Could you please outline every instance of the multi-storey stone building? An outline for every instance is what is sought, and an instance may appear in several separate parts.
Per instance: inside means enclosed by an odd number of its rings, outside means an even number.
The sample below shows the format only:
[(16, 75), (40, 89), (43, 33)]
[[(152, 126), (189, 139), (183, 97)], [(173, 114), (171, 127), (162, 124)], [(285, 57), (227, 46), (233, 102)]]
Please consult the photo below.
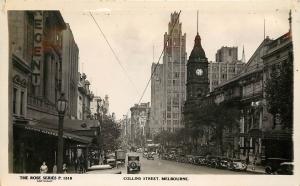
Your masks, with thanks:
[(150, 107), (150, 103), (148, 102), (149, 103), (144, 103), (136, 104), (132, 107), (130, 108), (131, 114), (131, 120), (130, 124), (131, 124), (130, 140), (131, 144), (135, 145), (136, 146), (141, 146), (145, 145), (145, 143), (147, 136), (147, 127), (149, 120)]
[(69, 24), (66, 24), (66, 28), (63, 32), (63, 38), (62, 59), (62, 90), (65, 94), (68, 101), (68, 105), (69, 109), (68, 109), (66, 114), (69, 118), (74, 119), (76, 118), (77, 114), (77, 95), (78, 75), (77, 77), (78, 71), (78, 66), (79, 50), (77, 45), (74, 39), (74, 37)]
[(92, 91), (90, 89), (90, 83), (87, 79), (87, 77), (85, 73), (82, 74), (78, 73), (79, 82), (78, 83), (78, 90), (77, 115), (77, 119), (82, 120), (91, 119), (92, 117), (90, 108), (90, 104), (93, 99), (94, 96)]
[(236, 47), (229, 47), (225, 46), (224, 48), (224, 46), (217, 50), (215, 61), (216, 59), (216, 62), (233, 63), (235, 63), (237, 61), (238, 57), (238, 48)]
[(236, 47), (221, 47), (217, 52), (215, 62), (210, 61), (208, 67), (209, 65), (209, 69), (210, 91), (211, 91), (220, 84), (227, 81), (231, 79), (240, 73), (244, 67), (245, 63), (245, 57), (244, 48), (243, 50), (242, 59), (238, 61), (238, 48)]
[(164, 35), (164, 41), (165, 51), (163, 57), (163, 64), (162, 89), (163, 93), (162, 98), (162, 111), (163, 115), (162, 122), (162, 129), (173, 132), (178, 129), (183, 127), (182, 116), (182, 112), (185, 99), (186, 75), (186, 34), (182, 34), (182, 25), (179, 19), (179, 13), (175, 12), (171, 14), (171, 20), (168, 25), (168, 31)]
[(151, 103), (150, 122), (150, 131), (151, 135), (154, 135), (158, 133), (158, 132), (162, 130), (163, 114), (162, 110), (163, 102), (163, 93), (162, 89), (163, 77), (163, 65), (161, 64), (157, 64), (153, 63), (151, 67), (151, 74), (154, 73), (151, 80)]
[[(62, 31), (66, 29), (66, 25), (59, 11), (8, 11), (9, 41), (9, 71), (10, 79), (9, 83), (10, 99), (9, 106), (10, 110), (9, 139), (9, 162), (10, 172), (21, 173), (37, 173), (42, 162), (46, 161), (50, 169), (56, 163), (57, 141), (57, 124), (58, 116), (56, 107), (56, 103), (62, 92), (62, 81), (64, 80), (63, 61), (63, 52)], [(78, 136), (65, 131), (64, 135), (65, 143), (65, 149), (64, 153), (71, 156), (69, 146), (81, 143), (90, 143), (90, 139)]]
[(278, 119), (268, 111), (266, 99), (266, 95), (264, 91), (265, 87), (265, 83), (270, 77), (270, 72), (277, 69), (282, 62), (286, 61), (293, 64), (293, 47), (291, 35), (291, 31), (274, 40), (273, 40), (268, 37), (267, 36), (256, 50), (247, 63), (245, 68), (239, 75), (232, 79), (219, 85), (210, 95), (216, 103), (228, 103), (237, 105), (241, 112), (241, 117), (238, 130), (234, 130), (230, 132), (225, 133), (224, 138), (224, 145), (226, 148), (226, 155), (233, 157), (238, 157), (242, 159), (248, 159), (251, 163), (255, 158), (257, 163), (265, 164), (264, 163), (266, 159), (274, 157), (287, 159), (291, 161), (293, 160), (292, 124), (289, 124), (289, 127), (282, 128)]

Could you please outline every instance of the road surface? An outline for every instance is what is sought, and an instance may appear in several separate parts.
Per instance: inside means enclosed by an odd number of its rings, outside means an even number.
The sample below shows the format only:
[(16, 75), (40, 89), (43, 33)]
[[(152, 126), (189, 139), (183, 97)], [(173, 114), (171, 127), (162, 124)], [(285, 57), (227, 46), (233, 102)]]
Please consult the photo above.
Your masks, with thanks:
[[(156, 155), (154, 159), (155, 160), (146, 160), (148, 159), (142, 157), (142, 154), (140, 154), (141, 170), (138, 174), (228, 174), (226, 175), (253, 174), (248, 172), (242, 171), (234, 171), (219, 169), (202, 166), (195, 165), (186, 163), (181, 163), (173, 161), (165, 160), (158, 159)], [(126, 161), (125, 166), (121, 168), (122, 174), (127, 174), (127, 168), (126, 170), (127, 163)]]

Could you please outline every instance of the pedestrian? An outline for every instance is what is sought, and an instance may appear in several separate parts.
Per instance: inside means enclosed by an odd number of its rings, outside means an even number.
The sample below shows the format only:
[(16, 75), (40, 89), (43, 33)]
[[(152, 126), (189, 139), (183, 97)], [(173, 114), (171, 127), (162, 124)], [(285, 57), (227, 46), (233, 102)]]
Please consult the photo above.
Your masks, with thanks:
[(76, 174), (78, 170), (78, 166), (79, 162), (78, 158), (76, 158), (74, 163), (75, 163), (74, 167), (75, 165), (75, 172)]
[(64, 162), (63, 166), (62, 170), (63, 168), (63, 173), (67, 173), (67, 168), (68, 170), (66, 163), (65, 164)]
[(54, 165), (52, 171), (53, 169), (53, 173), (56, 174), (57, 172), (57, 167), (58, 166)]
[(252, 170), (255, 170), (256, 163), (257, 159), (257, 157), (255, 156), (253, 161), (253, 165)]
[(249, 164), (249, 156), (247, 156), (246, 161), (247, 167)]
[(48, 172), (48, 168), (45, 161), (43, 161), (43, 163), (40, 168), (40, 173), (47, 173)]

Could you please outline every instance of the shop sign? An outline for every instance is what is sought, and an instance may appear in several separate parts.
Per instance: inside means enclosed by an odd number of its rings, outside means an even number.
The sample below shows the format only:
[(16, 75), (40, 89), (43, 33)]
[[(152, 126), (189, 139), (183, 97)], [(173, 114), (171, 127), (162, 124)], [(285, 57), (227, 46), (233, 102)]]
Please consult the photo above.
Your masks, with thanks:
[(42, 45), (43, 37), (43, 12), (41, 11), (36, 11), (34, 17), (34, 35), (33, 40), (34, 38), (33, 47), (33, 57), (31, 66), (32, 68), (32, 84), (35, 86), (39, 86), (40, 84), (40, 77), (41, 65), (43, 57), (43, 43)]

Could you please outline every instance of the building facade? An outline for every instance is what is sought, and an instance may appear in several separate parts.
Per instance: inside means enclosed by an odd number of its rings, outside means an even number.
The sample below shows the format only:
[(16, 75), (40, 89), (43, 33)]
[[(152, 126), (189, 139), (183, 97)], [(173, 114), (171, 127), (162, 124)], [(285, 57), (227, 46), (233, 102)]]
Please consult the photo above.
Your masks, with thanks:
[(153, 63), (151, 67), (151, 74), (154, 73), (151, 80), (151, 103), (150, 122), (150, 131), (151, 135), (154, 135), (158, 133), (158, 132), (162, 130), (163, 114), (162, 108), (163, 104), (163, 77), (163, 65), (161, 64), (157, 64)]
[(92, 91), (90, 89), (90, 83), (87, 79), (87, 77), (85, 73), (82, 74), (78, 73), (79, 82), (78, 83), (78, 90), (77, 115), (77, 119), (82, 120), (91, 119), (92, 117), (91, 111), (90, 108), (90, 104), (92, 101), (94, 97), (94, 95)]
[(130, 108), (131, 114), (131, 120), (130, 124), (131, 129), (130, 136), (130, 142), (135, 146), (144, 146), (146, 141), (147, 135), (147, 124), (149, 121), (150, 105), (149, 101), (148, 103), (135, 104), (134, 106)]
[(100, 96), (94, 96), (91, 102), (90, 101), (90, 106), (91, 114), (93, 117), (93, 119), (98, 119), (97, 116), (99, 114), (102, 100)]
[[(9, 51), (10, 85), (9, 89), (11, 93), (10, 102), (10, 118), (12, 118), (10, 125), (10, 142), (9, 157), (10, 161), (9, 166), (10, 172), (19, 173), (37, 173), (42, 162), (45, 161), (51, 169), (56, 162), (57, 142), (57, 121), (58, 117), (56, 107), (56, 102), (62, 92), (62, 83), (63, 79), (62, 64), (62, 49), (63, 45), (62, 38), (62, 31), (66, 29), (66, 25), (59, 11), (9, 11), (8, 15), (9, 31)], [(64, 133), (65, 143), (65, 148), (64, 155), (68, 155), (69, 146), (81, 143), (89, 143), (90, 139), (84, 139), (76, 135)], [(45, 119), (49, 119), (53, 121), (46, 124)]]
[(248, 159), (252, 163), (255, 158), (257, 164), (264, 164), (267, 159), (272, 157), (283, 158), (293, 161), (292, 124), (283, 128), (278, 118), (269, 112), (267, 104), (265, 91), (266, 86), (266, 82), (270, 77), (271, 71), (278, 70), (281, 63), (286, 62), (293, 63), (293, 47), (292, 43), (291, 31), (274, 40), (267, 37), (263, 41), (253, 54), (240, 74), (234, 78), (218, 86), (211, 94), (216, 103), (235, 103), (241, 111), (241, 116), (238, 129), (225, 134), (230, 140), (227, 140), (227, 155), (231, 157), (237, 157), (243, 159)]
[(222, 47), (221, 48), (217, 50), (215, 61), (218, 62), (231, 63), (235, 63), (238, 59), (238, 48), (236, 47), (229, 47), (225, 46), (224, 48), (224, 46)]
[(172, 132), (176, 131), (178, 129), (183, 127), (182, 116), (182, 112), (185, 99), (186, 75), (186, 34), (182, 34), (182, 25), (179, 19), (179, 13), (175, 12), (171, 14), (171, 20), (168, 25), (168, 31), (164, 35), (164, 41), (165, 51), (163, 57), (163, 76), (162, 80), (163, 82), (162, 111), (163, 115), (162, 122), (162, 129)]
[(245, 63), (245, 55), (244, 50), (243, 48), (242, 59), (238, 61), (238, 48), (236, 47), (221, 47), (217, 52), (215, 62), (211, 61), (209, 63), (209, 71), (210, 87), (210, 91), (211, 91), (220, 84), (227, 81), (231, 79), (240, 73), (244, 67)]
[(77, 90), (78, 82), (78, 68), (79, 50), (77, 45), (74, 39), (74, 37), (69, 24), (66, 24), (66, 29), (62, 32), (63, 36), (62, 59), (62, 79), (65, 81), (62, 81), (62, 91), (65, 93), (69, 108), (66, 114), (69, 118), (74, 119), (76, 118), (77, 114), (77, 100), (78, 94)]
[(209, 65), (209, 78), (210, 82), (209, 87), (211, 92), (212, 91), (219, 85), (233, 78), (239, 74), (243, 69), (245, 65), (246, 64), (239, 61), (234, 62), (236, 63), (229, 63), (223, 62), (225, 63), (218, 62), (214, 62), (210, 61), (208, 67)]

